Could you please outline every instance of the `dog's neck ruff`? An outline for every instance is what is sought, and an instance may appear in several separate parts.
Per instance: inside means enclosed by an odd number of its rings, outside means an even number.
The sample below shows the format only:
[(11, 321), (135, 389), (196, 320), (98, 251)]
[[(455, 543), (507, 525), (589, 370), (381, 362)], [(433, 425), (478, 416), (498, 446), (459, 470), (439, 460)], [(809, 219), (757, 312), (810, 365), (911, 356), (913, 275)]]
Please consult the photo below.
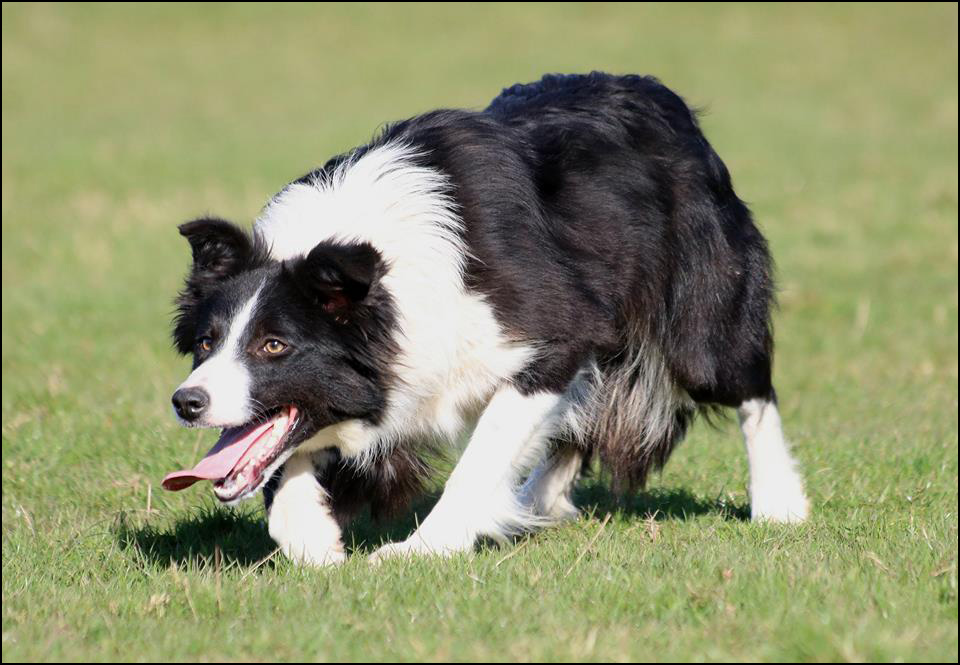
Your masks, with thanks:
[(389, 404), (378, 426), (353, 421), (329, 428), (302, 447), (302, 452), (332, 446), (366, 464), (381, 450), (404, 436), (457, 436), (463, 429), (467, 413), (491, 395), (497, 384), (520, 369), (531, 357), (530, 349), (510, 342), (496, 320), (492, 309), (479, 295), (465, 288), (463, 276), (467, 259), (462, 225), (447, 177), (439, 171), (418, 164), (416, 148), (389, 142), (343, 162), (331, 172), (289, 185), (269, 203), (255, 223), (254, 231), (271, 251), (271, 257), (281, 261), (304, 255), (322, 241), (367, 242), (381, 253), (388, 268), (381, 282), (394, 302), (398, 316), (395, 336), (398, 353), (395, 363), (403, 380), (390, 391)]

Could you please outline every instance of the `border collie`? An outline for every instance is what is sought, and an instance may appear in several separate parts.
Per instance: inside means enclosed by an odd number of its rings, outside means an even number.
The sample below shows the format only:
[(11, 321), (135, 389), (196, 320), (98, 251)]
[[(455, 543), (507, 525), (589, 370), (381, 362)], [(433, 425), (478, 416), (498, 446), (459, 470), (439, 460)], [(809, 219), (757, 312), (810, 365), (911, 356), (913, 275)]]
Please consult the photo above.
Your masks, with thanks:
[(570, 496), (583, 469), (595, 456), (609, 471), (618, 490), (641, 488), (650, 471), (662, 467), (698, 412), (719, 407), (737, 408), (749, 459), (753, 519), (798, 522), (809, 512), (801, 478), (784, 440), (771, 379), (771, 263), (766, 242), (732, 187), (729, 173), (680, 97), (651, 77), (594, 74), (549, 76), (505, 89), (484, 111), (439, 110), (389, 125), (377, 137), (288, 185), (268, 202), (250, 234), (223, 219), (203, 218), (179, 226), (192, 248), (193, 265), (177, 301), (175, 348), (193, 356), (193, 371), (172, 396), (175, 412), (184, 425), (223, 429), (220, 440), (195, 468), (166, 476), (166, 489), (181, 489), (201, 479), (213, 480), (216, 497), (228, 504), (264, 491), (270, 535), (293, 561), (319, 565), (343, 561), (342, 526), (367, 505), (375, 516), (404, 507), (419, 493), (444, 445), (467, 441), (438, 503), (408, 539), (379, 548), (371, 558), (429, 553), (445, 555), (471, 549), (479, 537), (505, 538), (577, 515)]

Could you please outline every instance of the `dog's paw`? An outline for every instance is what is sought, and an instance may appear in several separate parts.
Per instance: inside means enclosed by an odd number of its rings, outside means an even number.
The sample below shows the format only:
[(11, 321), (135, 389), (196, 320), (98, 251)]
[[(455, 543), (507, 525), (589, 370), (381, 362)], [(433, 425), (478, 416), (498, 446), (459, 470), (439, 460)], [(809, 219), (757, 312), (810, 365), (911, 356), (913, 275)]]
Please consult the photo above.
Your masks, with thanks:
[(797, 523), (805, 521), (809, 515), (809, 501), (806, 497), (801, 479), (797, 476), (784, 478), (782, 483), (775, 486), (753, 487), (751, 491), (751, 512), (752, 520), (756, 522)]
[(340, 537), (319, 537), (325, 535), (312, 532), (302, 532), (298, 533), (290, 531), (281, 533), (276, 529), (271, 529), (271, 535), (285, 556), (296, 564), (317, 567), (337, 565), (347, 561), (347, 556)]
[(411, 556), (411, 548), (407, 545), (407, 541), (402, 542), (389, 543), (382, 546), (375, 550), (368, 558), (369, 563), (376, 565), (381, 563), (387, 559)]
[(347, 556), (345, 552), (339, 549), (331, 548), (320, 551), (314, 551), (306, 548), (300, 549), (285, 546), (282, 549), (285, 555), (297, 565), (316, 567), (322, 567), (339, 565), (343, 563), (347, 560)]
[(407, 558), (425, 556), (449, 557), (464, 549), (440, 546), (432, 546), (421, 539), (412, 537), (404, 541), (385, 544), (371, 554), (368, 559), (371, 564), (378, 564), (390, 558)]

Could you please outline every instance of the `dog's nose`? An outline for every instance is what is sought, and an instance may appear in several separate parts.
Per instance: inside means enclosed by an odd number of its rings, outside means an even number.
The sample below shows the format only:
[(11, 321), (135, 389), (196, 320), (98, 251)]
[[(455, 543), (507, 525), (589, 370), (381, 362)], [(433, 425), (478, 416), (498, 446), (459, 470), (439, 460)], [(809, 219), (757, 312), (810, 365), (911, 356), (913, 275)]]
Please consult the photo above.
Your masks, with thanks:
[(173, 394), (172, 401), (176, 413), (183, 419), (190, 422), (194, 421), (200, 417), (206, 408), (209, 402), (209, 397), (203, 389), (195, 388), (183, 388), (179, 389)]

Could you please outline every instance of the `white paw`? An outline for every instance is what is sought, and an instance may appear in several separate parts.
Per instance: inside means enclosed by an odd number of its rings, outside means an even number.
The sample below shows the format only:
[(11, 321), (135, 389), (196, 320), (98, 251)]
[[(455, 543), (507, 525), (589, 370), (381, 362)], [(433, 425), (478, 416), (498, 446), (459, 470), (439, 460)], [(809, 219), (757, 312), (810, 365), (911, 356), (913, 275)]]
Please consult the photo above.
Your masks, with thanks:
[(752, 520), (756, 522), (800, 523), (807, 519), (809, 512), (809, 502), (803, 490), (802, 483), (798, 477), (787, 480), (778, 486), (751, 487), (751, 512)]
[(292, 457), (283, 468), (281, 480), (275, 492), (268, 516), (268, 532), (286, 556), (297, 564), (311, 566), (328, 566), (343, 563), (347, 557), (342, 543), (341, 530), (327, 502), (327, 496), (316, 480), (316, 458), (308, 455)]
[(334, 524), (323, 523), (302, 525), (302, 522), (281, 519), (282, 515), (278, 510), (270, 515), (269, 533), (285, 555), (296, 564), (319, 567), (342, 564), (347, 558), (340, 536), (339, 528)]
[(542, 515), (547, 519), (550, 524), (555, 524), (567, 521), (572, 521), (578, 519), (580, 514), (579, 510), (567, 496), (560, 496), (549, 508), (542, 510)]
[(347, 559), (346, 553), (339, 547), (310, 548), (305, 545), (284, 545), (281, 548), (285, 555), (295, 563), (299, 565), (318, 567), (332, 566), (344, 563)]
[(469, 548), (438, 545), (432, 545), (414, 535), (404, 541), (386, 544), (374, 551), (369, 557), (369, 563), (378, 564), (389, 558), (426, 556), (449, 557)]
[(389, 543), (382, 546), (369, 555), (368, 560), (371, 564), (378, 564), (388, 559), (393, 558), (407, 557), (414, 554), (408, 540), (403, 542)]
[(563, 522), (575, 520), (579, 517), (580, 511), (567, 496), (560, 496), (552, 499), (552, 503), (545, 505), (541, 498), (536, 496), (522, 495), (519, 499), (519, 504), (524, 516), (518, 521), (529, 526), (527, 530), (532, 531), (537, 528), (553, 526)]

